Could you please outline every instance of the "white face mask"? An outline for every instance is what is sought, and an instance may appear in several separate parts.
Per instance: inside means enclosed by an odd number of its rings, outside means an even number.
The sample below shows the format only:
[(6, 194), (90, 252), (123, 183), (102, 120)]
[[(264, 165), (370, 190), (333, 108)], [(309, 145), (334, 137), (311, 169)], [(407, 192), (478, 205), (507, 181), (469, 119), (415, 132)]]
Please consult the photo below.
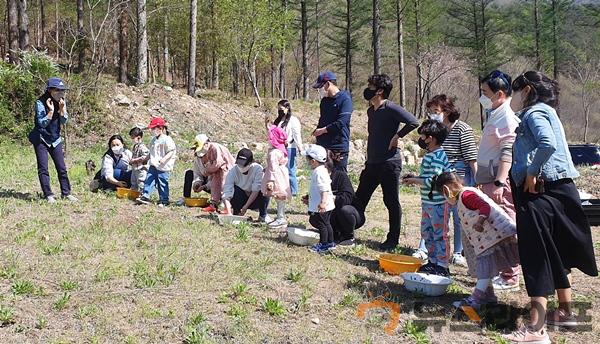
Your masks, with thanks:
[(327, 95), (325, 89), (324, 91), (324, 87), (322, 87), (318, 89), (319, 94), (320, 98), (325, 98)]
[(439, 122), (443, 122), (444, 117), (443, 114), (431, 113), (427, 116), (429, 116), (429, 119)]
[(517, 92), (514, 92), (510, 101), (510, 106), (511, 108), (515, 113), (521, 111), (523, 108), (522, 90)]
[(152, 132), (155, 137), (157, 137), (161, 135), (162, 134), (162, 130), (158, 128), (154, 128), (153, 130), (152, 128)]
[(242, 166), (238, 164), (236, 164), (237, 168), (239, 169), (241, 173), (247, 173), (251, 167), (251, 164), (249, 164), (246, 166)]
[(113, 146), (111, 149), (114, 154), (117, 155), (121, 155), (123, 153), (124, 147), (122, 146)]
[(486, 96), (482, 94), (480, 98), (479, 97), (479, 101), (483, 108), (487, 110), (492, 108), (493, 104), (492, 105), (492, 100)]

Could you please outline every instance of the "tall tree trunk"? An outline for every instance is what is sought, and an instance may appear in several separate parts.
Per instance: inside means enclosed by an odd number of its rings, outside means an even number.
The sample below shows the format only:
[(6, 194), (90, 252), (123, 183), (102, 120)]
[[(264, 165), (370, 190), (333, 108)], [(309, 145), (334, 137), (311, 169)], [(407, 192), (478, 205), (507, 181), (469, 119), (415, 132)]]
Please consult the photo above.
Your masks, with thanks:
[(27, 12), (27, 0), (17, 0), (18, 14), (18, 20), (19, 42), (19, 49), (23, 50), (27, 50), (29, 47), (29, 20)]
[(8, 0), (7, 5), (8, 27), (9, 58), (11, 63), (18, 63), (19, 38), (19, 22), (18, 13), (17, 0)]
[(59, 42), (59, 10), (58, 1), (55, 1), (55, 29), (56, 59), (58, 60), (60, 56), (60, 50), (61, 48)]
[[(286, 98), (285, 79), (285, 47), (283, 47), (280, 52), (279, 71), (279, 97), (283, 99), (284, 98)], [(284, 11), (287, 15), (288, 8), (288, 4), (287, 0), (282, 0), (282, 3)], [(284, 23), (284, 29), (288, 28), (287, 27), (287, 23)]]
[(399, 80), (399, 102), (402, 107), (406, 107), (406, 89), (404, 57), (403, 34), (403, 8), (401, 0), (396, 0), (397, 30), (397, 38), (398, 58)]
[(196, 70), (196, 52), (197, 30), (197, 0), (190, 0), (190, 43), (189, 48), (188, 71), (187, 92), (189, 96), (195, 97)]
[(218, 90), (220, 86), (220, 68), (219, 61), (216, 50), (213, 50), (212, 53), (211, 84), (211, 88), (216, 89)]
[(540, 47), (540, 32), (539, 11), (539, 7), (538, 0), (534, 0), (534, 23), (535, 29), (534, 27), (535, 35), (535, 48), (536, 66), (536, 70), (540, 71), (542, 67)]
[(414, 109), (414, 114), (419, 118), (421, 118), (423, 114), (422, 102), (423, 98), (423, 84), (422, 67), (421, 44), (420, 46), (421, 35), (420, 0), (414, 0), (415, 29), (415, 40), (416, 44), (415, 48), (416, 60), (415, 66), (416, 72), (416, 97)]
[(128, 44), (128, 28), (129, 24), (128, 7), (128, 1), (126, 1), (121, 4), (121, 11), (119, 17), (119, 76), (118, 81), (121, 83), (127, 83), (129, 45)]
[(40, 10), (39, 9), (40, 17), (40, 45), (42, 48), (46, 48), (47, 41), (46, 36), (46, 28), (47, 30), (46, 23), (46, 17), (44, 5), (44, 0), (39, 0), (39, 4)]
[(210, 87), (213, 89), (219, 89), (219, 83), (220, 74), (219, 67), (218, 42), (216, 38), (215, 39), (215, 34), (217, 31), (215, 20), (216, 16), (215, 9), (215, 0), (210, 0), (210, 21), (212, 36), (211, 41), (212, 41), (211, 64), (211, 76)]
[(77, 0), (77, 39), (78, 61), (77, 72), (81, 73), (84, 68), (85, 51), (84, 16), (84, 0)]
[(163, 38), (162, 42), (163, 48), (163, 78), (167, 84), (173, 84), (173, 80), (170, 69), (170, 57), (168, 35), (169, 35), (168, 24), (169, 18), (167, 8), (165, 11), (163, 21)]
[(137, 28), (137, 73), (136, 84), (141, 85), (146, 83), (148, 78), (148, 46), (147, 23), (146, 0), (137, 0), (137, 19), (138, 23)]
[(380, 21), (380, 0), (373, 0), (372, 31), (372, 39), (374, 59), (373, 63), (374, 69), (374, 74), (379, 74), (380, 72), (381, 57), (380, 44), (380, 32), (381, 28)]
[(239, 63), (237, 59), (233, 61), (232, 62), (232, 69), (231, 67), (232, 75), (232, 81), (233, 91), (234, 95), (238, 96), (240, 92), (239, 77)]
[(352, 15), (351, 0), (346, 0), (346, 37), (345, 48), (346, 58), (345, 62), (346, 82), (346, 88), (351, 95), (352, 93), (352, 85), (353, 81), (352, 70), (352, 49), (351, 45), (352, 31), (351, 33)]
[(302, 83), (303, 87), (302, 96), (304, 100), (308, 100), (308, 24), (307, 13), (306, 0), (301, 0), (301, 38), (302, 60)]
[(316, 38), (315, 36), (316, 44), (316, 68), (318, 72), (321, 70), (320, 59), (320, 34), (319, 25), (320, 21), (319, 16), (320, 18), (319, 5), (319, 0), (315, 0), (315, 32)]
[(558, 51), (559, 51), (557, 20), (558, 13), (557, 0), (552, 0), (552, 19), (553, 53), (553, 76), (554, 80), (558, 80), (559, 76), (559, 55)]

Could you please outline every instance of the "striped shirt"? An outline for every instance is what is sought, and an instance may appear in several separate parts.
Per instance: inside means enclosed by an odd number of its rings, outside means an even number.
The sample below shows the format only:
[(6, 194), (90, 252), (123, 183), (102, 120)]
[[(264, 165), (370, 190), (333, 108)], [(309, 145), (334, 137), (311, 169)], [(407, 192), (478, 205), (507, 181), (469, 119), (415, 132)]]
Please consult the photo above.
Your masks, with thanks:
[[(446, 139), (443, 144), (443, 148), (446, 153), (449, 163), (452, 165), (459, 161), (465, 162), (464, 166), (469, 166), (468, 162), (477, 160), (478, 151), (473, 132), (473, 130), (469, 125), (464, 122), (457, 120), (452, 127)], [(465, 167), (458, 167), (456, 170), (457, 174), (461, 177), (465, 176)]]
[(423, 180), (424, 184), (422, 185), (420, 190), (422, 202), (428, 204), (444, 204), (446, 201), (442, 194), (434, 191), (432, 194), (433, 198), (429, 199), (429, 194), (431, 190), (431, 184), (433, 176), (441, 174), (443, 172), (451, 171), (452, 170), (445, 152), (441, 147), (431, 152), (428, 152), (423, 158), (420, 168), (420, 176)]

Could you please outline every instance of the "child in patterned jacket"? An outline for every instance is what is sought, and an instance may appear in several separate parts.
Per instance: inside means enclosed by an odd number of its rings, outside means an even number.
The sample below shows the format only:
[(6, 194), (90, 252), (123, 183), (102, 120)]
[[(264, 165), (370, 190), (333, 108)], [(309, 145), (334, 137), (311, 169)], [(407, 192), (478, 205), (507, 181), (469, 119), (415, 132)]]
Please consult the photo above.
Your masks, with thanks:
[(477, 279), (476, 287), (470, 296), (453, 304), (458, 308), (466, 305), (477, 309), (485, 304), (498, 302), (490, 280), (497, 275), (499, 271), (517, 266), (519, 262), (518, 248), (516, 234), (516, 225), (513, 219), (495, 202), (479, 189), (471, 187), (464, 187), (459, 177), (453, 172), (445, 172), (434, 178), (432, 182), (432, 189), (442, 194), (450, 205), (457, 205), (459, 216), (463, 230), (462, 234), (465, 256), (467, 260), (469, 274)]

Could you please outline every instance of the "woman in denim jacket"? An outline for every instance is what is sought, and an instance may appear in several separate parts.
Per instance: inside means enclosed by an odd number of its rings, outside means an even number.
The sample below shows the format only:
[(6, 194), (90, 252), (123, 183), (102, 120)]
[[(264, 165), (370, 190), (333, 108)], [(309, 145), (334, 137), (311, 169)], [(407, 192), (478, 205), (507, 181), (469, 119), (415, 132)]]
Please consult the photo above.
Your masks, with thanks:
[[(554, 108), (558, 105), (559, 88), (558, 83), (539, 72), (529, 71), (516, 78), (513, 83), (513, 95), (511, 106), (521, 121), (516, 131), (517, 136), (514, 143), (510, 176), (517, 215), (517, 228), (519, 252), (527, 291), (531, 299), (530, 324), (507, 336), (509, 340), (519, 343), (551, 343), (545, 328), (545, 321), (550, 325), (570, 327), (578, 325), (571, 309), (571, 269), (576, 268), (591, 276), (598, 276), (589, 224), (583, 212), (578, 192), (572, 179), (579, 176), (574, 166), (569, 152), (563, 127)], [(556, 289), (560, 305), (557, 310), (546, 314), (548, 295), (554, 295)]]

